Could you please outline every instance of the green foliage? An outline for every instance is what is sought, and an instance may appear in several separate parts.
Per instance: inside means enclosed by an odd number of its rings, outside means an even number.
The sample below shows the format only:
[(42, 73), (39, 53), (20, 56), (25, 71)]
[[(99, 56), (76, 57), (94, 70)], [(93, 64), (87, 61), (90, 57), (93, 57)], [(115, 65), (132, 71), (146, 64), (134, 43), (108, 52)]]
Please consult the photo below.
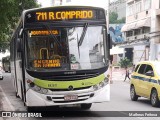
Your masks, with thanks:
[(121, 19), (117, 20), (118, 18), (118, 14), (115, 12), (110, 12), (109, 15), (109, 23), (112, 24), (116, 24), (125, 23), (125, 17), (124, 17)]
[(22, 9), (28, 9), (32, 8), (39, 7), (39, 6), (36, 1), (37, 0), (0, 0), (0, 52), (3, 52), (7, 49), (9, 49), (9, 44), (13, 29), (15, 28), (16, 24), (18, 21), (22, 11), (24, 10)]
[(125, 56), (125, 58), (121, 59), (119, 63), (119, 64), (121, 67), (122, 68), (128, 67), (132, 65), (132, 64), (129, 59), (128, 60)]

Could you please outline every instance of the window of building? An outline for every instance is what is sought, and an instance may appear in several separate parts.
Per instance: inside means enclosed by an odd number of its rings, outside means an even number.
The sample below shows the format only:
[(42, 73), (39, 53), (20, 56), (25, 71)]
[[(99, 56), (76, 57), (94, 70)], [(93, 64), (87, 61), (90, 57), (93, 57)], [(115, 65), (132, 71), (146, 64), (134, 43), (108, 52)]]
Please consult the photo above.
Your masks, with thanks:
[(134, 11), (133, 13), (134, 9), (134, 5), (132, 4), (133, 5), (129, 5), (127, 8), (127, 16), (132, 15), (133, 15)]
[(135, 11), (136, 13), (141, 12), (141, 2), (137, 2), (135, 5)]
[(145, 33), (149, 33), (150, 31), (150, 27), (143, 27), (142, 30), (143, 35)]
[(142, 64), (139, 69), (138, 72), (140, 74), (144, 74), (144, 72), (146, 65), (144, 64)]
[(144, 10), (147, 10), (151, 8), (151, 0), (144, 0)]
[(126, 37), (134, 36), (133, 35), (133, 31), (127, 31), (126, 33)]
[(135, 35), (140, 35), (141, 33), (141, 29), (135, 29), (134, 31)]

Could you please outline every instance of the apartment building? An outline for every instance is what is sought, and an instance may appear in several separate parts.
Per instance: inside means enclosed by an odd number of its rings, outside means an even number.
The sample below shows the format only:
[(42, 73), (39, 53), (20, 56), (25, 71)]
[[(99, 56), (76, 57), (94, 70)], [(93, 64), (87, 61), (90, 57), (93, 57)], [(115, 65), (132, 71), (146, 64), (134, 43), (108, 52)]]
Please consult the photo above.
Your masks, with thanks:
[(116, 12), (118, 15), (118, 20), (124, 18), (122, 17), (126, 17), (126, 0), (116, 0), (114, 1), (109, 3), (109, 12)]
[(126, 24), (123, 26), (121, 31), (124, 32), (126, 41), (120, 46), (123, 47), (124, 47), (126, 51), (126, 56), (128, 55), (133, 58), (131, 58), (134, 64), (135, 64), (140, 61), (145, 60), (151, 60), (160, 59), (160, 14), (160, 1), (158, 0), (127, 0), (126, 7)]

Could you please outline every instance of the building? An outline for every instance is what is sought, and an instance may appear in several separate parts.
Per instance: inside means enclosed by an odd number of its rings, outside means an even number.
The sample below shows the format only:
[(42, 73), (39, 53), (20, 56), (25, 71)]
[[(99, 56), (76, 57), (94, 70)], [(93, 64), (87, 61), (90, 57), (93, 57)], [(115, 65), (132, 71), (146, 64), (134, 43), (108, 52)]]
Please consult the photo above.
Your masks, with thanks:
[(124, 32), (126, 41), (122, 44), (121, 43), (121, 47), (124, 47), (126, 51), (126, 57), (130, 58), (133, 62), (135, 64), (140, 61), (145, 60), (151, 60), (160, 59), (160, 41), (159, 37), (160, 33), (160, 1), (158, 0), (127, 0), (126, 7), (127, 7), (126, 12), (126, 23), (122, 28), (122, 32)]
[(104, 0), (99, 0), (98, 4), (97, 1), (98, 0), (85, 1), (87, 0), (56, 0), (53, 2), (53, 6), (58, 5), (80, 5), (93, 6), (102, 7), (106, 9), (107, 9), (108, 1)]
[(116, 0), (112, 2), (110, 2), (109, 7), (109, 12), (114, 12), (118, 14), (118, 20), (123, 18), (126, 17), (126, 0)]
[(57, 6), (62, 5), (62, 0), (52, 0), (52, 4), (53, 6)]
[[(111, 24), (110, 22), (109, 25), (109, 32), (112, 40), (115, 44), (122, 43), (123, 43), (125, 39), (124, 38), (124, 33), (121, 32), (121, 30), (123, 26), (126, 23), (119, 23), (118, 20), (119, 20), (126, 17), (126, 0), (110, 0), (109, 7), (109, 13), (113, 12), (117, 13), (118, 17), (117, 19), (117, 23)], [(121, 59), (125, 56), (124, 51), (124, 49), (123, 48), (119, 48), (117, 45), (116, 47), (112, 47), (112, 49), (110, 51), (112, 62), (113, 65), (118, 65), (118, 64), (120, 60)]]

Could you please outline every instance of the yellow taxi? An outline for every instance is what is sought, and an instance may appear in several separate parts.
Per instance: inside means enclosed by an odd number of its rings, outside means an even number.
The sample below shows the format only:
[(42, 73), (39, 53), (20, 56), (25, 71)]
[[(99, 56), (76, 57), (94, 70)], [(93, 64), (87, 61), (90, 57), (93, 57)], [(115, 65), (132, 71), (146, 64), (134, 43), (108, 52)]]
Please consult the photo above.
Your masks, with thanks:
[(145, 61), (138, 63), (134, 71), (131, 76), (130, 91), (130, 96), (132, 101), (137, 101), (138, 99), (138, 97), (145, 97), (149, 99), (150, 99), (151, 103), (153, 107), (158, 107), (160, 103), (159, 104), (160, 96), (160, 61)]

